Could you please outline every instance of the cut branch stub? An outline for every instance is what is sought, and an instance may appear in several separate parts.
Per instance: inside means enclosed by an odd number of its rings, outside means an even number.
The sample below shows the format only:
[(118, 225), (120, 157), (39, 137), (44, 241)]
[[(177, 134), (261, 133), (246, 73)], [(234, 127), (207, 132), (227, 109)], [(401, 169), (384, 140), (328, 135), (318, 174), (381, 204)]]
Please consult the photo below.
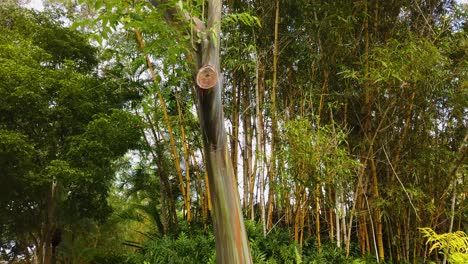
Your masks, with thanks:
[(203, 89), (208, 89), (212, 88), (217, 84), (218, 80), (218, 74), (214, 67), (210, 66), (212, 65), (208, 65), (199, 69), (199, 70), (196, 77), (196, 81), (198, 86)]

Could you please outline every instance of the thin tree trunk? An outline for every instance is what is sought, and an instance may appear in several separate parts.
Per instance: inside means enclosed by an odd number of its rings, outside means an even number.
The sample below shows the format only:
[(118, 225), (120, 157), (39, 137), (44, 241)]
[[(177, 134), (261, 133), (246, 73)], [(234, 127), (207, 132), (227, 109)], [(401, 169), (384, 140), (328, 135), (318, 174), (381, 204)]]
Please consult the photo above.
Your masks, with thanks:
[(335, 216), (336, 224), (336, 244), (338, 248), (341, 248), (341, 241), (340, 222), (340, 217), (339, 210), (341, 209), (340, 206), (340, 202), (339, 195), (336, 191), (335, 195), (336, 199), (335, 201), (336, 205), (335, 204), (336, 218)]
[[(364, 137), (367, 137), (370, 132), (371, 113), (370, 104), (371, 106), (370, 99), (370, 93), (367, 80), (369, 71), (369, 43), (370, 45), (368, 22), (368, 0), (364, 0), (364, 14), (365, 18), (364, 20), (365, 42), (365, 51), (364, 55), (365, 59), (364, 94), (365, 99), (363, 112), (365, 116), (363, 123), (363, 131)], [(368, 163), (369, 158), (373, 155), (369, 149), (369, 154), (365, 162)], [(364, 209), (364, 201), (363, 197), (360, 197), (362, 206), (361, 209)], [(363, 189), (362, 194), (364, 196), (366, 191), (367, 190)], [(367, 222), (364, 227), (367, 234)], [(364, 175), (368, 175), (365, 172), (364, 170)], [(368, 217), (371, 217), (370, 213)], [(363, 255), (366, 252), (362, 252)], [(367, 168), (364, 169), (367, 170)]]
[(315, 195), (315, 214), (316, 228), (316, 232), (317, 246), (318, 252), (320, 255), (322, 250), (321, 245), (320, 224), (320, 184), (316, 184)]
[[(163, 230), (161, 230), (165, 235), (169, 229), (169, 225), (167, 209), (167, 201), (166, 197), (167, 191), (166, 186), (166, 182), (163, 178), (162, 173), (159, 173), (160, 168), (158, 163), (158, 169), (157, 169), (159, 177), (159, 181), (161, 186), (160, 196), (161, 202), (161, 221), (163, 226)], [(144, 130), (142, 128), (142, 131), (143, 137), (151, 155), (155, 163), (159, 161), (159, 159), (156, 154), (153, 150), (149, 140), (148, 139)], [(157, 136), (155, 132), (154, 127), (151, 127), (153, 133), (153, 137), (156, 142), (157, 140)]]
[(341, 200), (341, 217), (342, 233), (343, 233), (342, 236), (343, 240), (346, 240), (347, 234), (345, 211), (345, 203), (342, 192), (341, 194), (340, 192)]
[[(361, 252), (361, 256), (365, 256), (368, 251), (367, 242), (367, 231), (366, 233), (367, 227), (367, 218), (364, 214), (364, 201), (362, 191), (359, 190), (358, 201), (357, 199), (358, 211), (358, 225), (359, 241)], [(348, 251), (349, 253), (349, 248)]]
[(56, 225), (57, 217), (57, 203), (56, 198), (57, 200), (58, 184), (56, 180), (57, 179), (53, 179), (50, 187), (50, 191), (47, 198), (47, 207), (46, 218), (45, 222), (43, 226), (42, 237), (42, 247), (38, 250), (42, 250), (42, 264), (47, 264), (52, 263), (53, 259), (53, 248), (52, 241), (54, 232), (57, 227)]
[(263, 65), (259, 58), (257, 61), (257, 69), (256, 76), (257, 80), (256, 85), (256, 117), (257, 121), (256, 132), (256, 142), (257, 144), (256, 149), (256, 153), (258, 165), (259, 189), (259, 198), (260, 220), (262, 225), (263, 231), (264, 236), (266, 236), (265, 208), (264, 203), (264, 191), (265, 187), (264, 180), (264, 162), (263, 164), (265, 154), (263, 151), (263, 145), (264, 141), (263, 136), (264, 131), (263, 124), (263, 113), (262, 115), (263, 107), (263, 97), (264, 89), (262, 80), (263, 76)]
[(367, 208), (370, 220), (370, 227), (372, 235), (373, 241), (373, 247), (375, 251), (376, 260), (379, 264), (380, 261), (379, 259), (378, 248), (376, 238), (376, 234), (374, 224), (374, 219), (372, 218), (372, 214), (367, 196), (364, 196), (365, 198)]
[(405, 232), (405, 251), (406, 261), (409, 262), (410, 258), (410, 237), (411, 235), (409, 231), (411, 230), (411, 217), (409, 209), (408, 210), (406, 219), (407, 224)]
[(305, 218), (307, 214), (308, 210), (308, 203), (306, 197), (306, 192), (303, 192), (302, 199), (304, 202), (304, 206), (301, 207), (300, 224), (300, 236), (299, 243), (301, 249), (303, 247), (304, 231), (304, 226)]
[(258, 163), (258, 155), (255, 155), (255, 159), (254, 160), (252, 174), (248, 175), (249, 179), (249, 190), (248, 194), (249, 198), (249, 203), (250, 217), (253, 222), (255, 219), (255, 210), (254, 206), (255, 200), (255, 191), (256, 179)]
[[(162, 218), (163, 228), (162, 232), (165, 234), (170, 230), (174, 231), (178, 229), (178, 225), (177, 214), (172, 193), (172, 189), (169, 182), (168, 176), (165, 169), (164, 169), (162, 160), (164, 159), (162, 149), (164, 149), (160, 145), (160, 141), (159, 136), (161, 133), (157, 124), (153, 122), (151, 118), (148, 114), (144, 113), (145, 119), (149, 125), (150, 131), (154, 141), (155, 146), (154, 147), (151, 145), (149, 140), (146, 136), (145, 131), (142, 131), (144, 138), (154, 162), (156, 163), (157, 167), (157, 172), (162, 189), (160, 194), (161, 198), (161, 214)], [(135, 114), (141, 117), (137, 111), (135, 111)], [(154, 148), (156, 151), (155, 153)]]
[(271, 104), (272, 112), (271, 141), (271, 151), (269, 171), (268, 173), (269, 177), (269, 193), (268, 206), (267, 225), (267, 229), (270, 230), (273, 225), (273, 217), (274, 201), (276, 185), (275, 179), (276, 165), (276, 158), (275, 154), (276, 152), (275, 145), (277, 125), (277, 110), (276, 101), (277, 79), (278, 52), (279, 46), (278, 40), (279, 18), (279, 0), (276, 0), (275, 26), (274, 35), (273, 67), (273, 78), (271, 95), (272, 105)]
[(312, 214), (310, 208), (311, 210), (310, 203), (311, 198), (308, 198), (308, 205), (306, 214), (307, 218), (307, 230), (308, 236), (305, 238), (307, 239), (311, 237), (313, 232), (312, 231), (312, 222), (311, 218)]
[(242, 105), (243, 126), (244, 134), (243, 132), (244, 140), (244, 148), (240, 151), (242, 151), (243, 163), (244, 189), (244, 200), (250, 202), (245, 206), (250, 208), (251, 214), (254, 214), (253, 210), (254, 196), (254, 186), (255, 178), (253, 172), (253, 167), (256, 166), (252, 161), (253, 157), (253, 131), (252, 118), (253, 112), (251, 109), (250, 102), (249, 89), (248, 85), (243, 85), (243, 82), (239, 81), (238, 88), (238, 93), (239, 95), (238, 100)]
[(158, 138), (156, 136), (162, 134), (158, 125), (155, 122), (154, 126), (155, 130), (155, 142), (156, 156), (157, 156), (156, 160), (156, 164), (158, 168), (158, 174), (162, 180), (164, 188), (167, 193), (167, 198), (169, 209), (168, 216), (169, 214), (169, 230), (176, 232), (178, 229), (178, 222), (177, 213), (174, 196), (171, 185), (169, 181), (169, 176), (164, 166), (164, 155), (163, 148), (159, 142)]
[[(333, 210), (332, 206), (326, 209), (328, 209), (328, 219), (329, 233), (329, 237), (330, 241), (334, 242), (335, 240), (335, 230), (336, 226), (334, 214), (334, 212), (336, 216), (336, 211)], [(328, 189), (327, 193), (328, 199), (330, 202), (331, 204), (331, 201), (335, 200), (335, 198), (336, 192), (332, 191), (332, 187), (331, 184), (328, 184)]]
[[(231, 150), (232, 154), (231, 156), (234, 172), (235, 177), (238, 183), (238, 174), (237, 172), (238, 168), (237, 163), (238, 165), (238, 146), (239, 122), (239, 114), (238, 91), (242, 90), (238, 88), (238, 82), (235, 73), (233, 77), (232, 92), (232, 102), (233, 106), (232, 117), (232, 121), (231, 119), (232, 125), (231, 146)], [(244, 208), (246, 205), (245, 201), (246, 197), (244, 195)]]
[(297, 244), (299, 242), (300, 222), (301, 205), (302, 199), (302, 187), (298, 185), (296, 185), (295, 192), (295, 204), (294, 225), (294, 240)]
[[(255, 181), (255, 177), (253, 177), (253, 161), (252, 163), (253, 157), (253, 131), (252, 118), (253, 112), (250, 106), (249, 87), (245, 84), (243, 88), (244, 90), (244, 95), (243, 97), (245, 109), (244, 112), (244, 134), (245, 144), (244, 148), (246, 157), (245, 158), (245, 163), (243, 164), (245, 173), (244, 174), (244, 179), (250, 179), (249, 183), (253, 185)], [(253, 194), (250, 198), (253, 199)]]
[(191, 188), (190, 179), (190, 171), (189, 167), (190, 163), (190, 155), (188, 147), (188, 145), (185, 134), (185, 127), (184, 129), (185, 124), (178, 96), (177, 89), (175, 92), (175, 98), (177, 106), (179, 123), (181, 131), (181, 137), (183, 147), (185, 164), (186, 184), (185, 183), (186, 189), (186, 205), (185, 203), (187, 214), (187, 222), (190, 223), (192, 219), (191, 212), (191, 201), (190, 186)]
[[(396, 258), (397, 262), (400, 262), (403, 254), (402, 248), (401, 244), (403, 244), (399, 241), (397, 241), (397, 247)], [(399, 223), (397, 223), (397, 238), (401, 238), (402, 237), (401, 224)]]
[[(381, 212), (380, 208), (376, 208), (374, 209), (375, 221), (375, 233), (377, 242), (379, 258), (382, 261), (384, 261), (384, 254), (383, 235), (383, 231), (382, 233), (383, 228), (382, 221)], [(380, 197), (378, 188), (378, 184), (376, 167), (374, 158), (371, 158), (370, 162), (371, 166), (371, 171), (373, 182), (372, 192), (374, 200), (378, 200)]]
[(197, 190), (199, 197), (199, 203), (201, 207), (202, 213), (202, 220), (204, 228), (205, 229), (206, 229), (207, 223), (207, 211), (208, 213), (207, 205), (204, 198), (204, 193), (202, 185), (202, 180), (200, 174), (201, 173), (196, 159), (195, 153), (192, 149), (191, 154), (192, 160), (194, 167), (195, 172), (197, 181)]

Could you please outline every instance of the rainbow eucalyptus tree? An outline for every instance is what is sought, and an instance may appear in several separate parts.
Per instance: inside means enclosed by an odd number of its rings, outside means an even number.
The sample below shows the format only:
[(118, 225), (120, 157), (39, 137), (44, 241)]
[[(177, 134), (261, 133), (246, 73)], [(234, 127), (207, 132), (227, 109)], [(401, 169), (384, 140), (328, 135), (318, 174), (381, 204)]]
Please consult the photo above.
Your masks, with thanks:
[[(166, 17), (169, 23), (176, 25), (187, 23), (191, 25), (192, 34), (195, 39), (192, 54), (188, 56), (196, 59), (194, 74), (196, 82), (196, 95), (198, 106), (201, 129), (203, 140), (210, 190), (216, 246), (217, 263), (252, 263), (245, 230), (234, 172), (227, 148), (227, 142), (221, 96), (223, 82), (220, 71), (220, 41), (222, 0), (208, 0), (207, 20), (206, 24), (199, 19), (190, 15), (183, 10), (181, 0), (177, 4), (180, 8), (168, 9)], [(165, 1), (150, 0), (153, 6), (158, 7)], [(173, 21), (179, 18), (183, 21)]]

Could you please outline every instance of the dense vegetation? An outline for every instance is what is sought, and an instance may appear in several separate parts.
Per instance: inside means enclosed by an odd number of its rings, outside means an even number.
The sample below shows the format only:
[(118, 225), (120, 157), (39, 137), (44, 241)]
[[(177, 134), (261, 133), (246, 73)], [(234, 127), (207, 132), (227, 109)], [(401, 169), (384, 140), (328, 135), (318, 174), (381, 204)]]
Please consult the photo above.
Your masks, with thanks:
[[(254, 263), (428, 263), (432, 261), (466, 263), (468, 244), (467, 121), (468, 89), (468, 6), (450, 0), (430, 1), (391, 0), (328, 1), (290, 0), (263, 1), (229, 0), (223, 3), (222, 35), (220, 44), (224, 81), (223, 101), (230, 151)], [(166, 11), (176, 7), (203, 21), (207, 20), (206, 1), (170, 1), (157, 7), (145, 1), (112, 0), (48, 1), (44, 12), (24, 9), (18, 1), (5, 1), (0, 7), (0, 259), (27, 263), (104, 263), (214, 263), (216, 258), (212, 222), (212, 207), (197, 109), (193, 71), (195, 60), (188, 51), (197, 47), (193, 30), (178, 21), (177, 14)], [(167, 16), (176, 16), (170, 24)]]

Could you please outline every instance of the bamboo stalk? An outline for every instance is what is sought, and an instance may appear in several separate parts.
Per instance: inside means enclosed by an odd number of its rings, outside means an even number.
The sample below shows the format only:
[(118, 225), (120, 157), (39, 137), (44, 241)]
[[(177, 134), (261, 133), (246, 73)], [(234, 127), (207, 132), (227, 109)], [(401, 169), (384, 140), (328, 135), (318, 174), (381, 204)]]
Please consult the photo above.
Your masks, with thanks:
[(279, 0), (276, 0), (275, 26), (274, 33), (274, 40), (273, 63), (273, 78), (271, 95), (272, 105), (271, 104), (272, 112), (271, 141), (271, 150), (269, 169), (268, 173), (269, 177), (269, 191), (267, 223), (267, 229), (270, 230), (273, 225), (273, 219), (272, 221), (273, 214), (275, 191), (275, 174), (276, 166), (275, 141), (277, 126), (277, 118), (276, 99), (277, 79), (278, 55), (279, 45), (278, 41), (279, 21)]
[(307, 207), (306, 192), (303, 192), (302, 199), (304, 202), (304, 206), (301, 207), (300, 222), (300, 234), (299, 243), (301, 249), (303, 245), (304, 233), (304, 223), (305, 217), (307, 213)]
[(316, 232), (316, 236), (317, 244), (318, 254), (321, 254), (322, 250), (321, 244), (320, 225), (320, 184), (316, 184), (315, 195), (315, 206), (316, 204), (315, 213)]
[(261, 78), (263, 77), (263, 65), (259, 58), (257, 61), (256, 78), (257, 78), (255, 91), (256, 95), (256, 117), (257, 121), (256, 136), (256, 141), (257, 145), (256, 150), (256, 156), (261, 158), (257, 159), (258, 164), (259, 186), (260, 219), (261, 221), (264, 236), (266, 236), (266, 223), (265, 218), (264, 195), (264, 185), (265, 187), (264, 178), (264, 164), (263, 162), (265, 154), (263, 151), (264, 141), (263, 135), (264, 131), (263, 126), (263, 115), (262, 111), (263, 101), (263, 83)]

